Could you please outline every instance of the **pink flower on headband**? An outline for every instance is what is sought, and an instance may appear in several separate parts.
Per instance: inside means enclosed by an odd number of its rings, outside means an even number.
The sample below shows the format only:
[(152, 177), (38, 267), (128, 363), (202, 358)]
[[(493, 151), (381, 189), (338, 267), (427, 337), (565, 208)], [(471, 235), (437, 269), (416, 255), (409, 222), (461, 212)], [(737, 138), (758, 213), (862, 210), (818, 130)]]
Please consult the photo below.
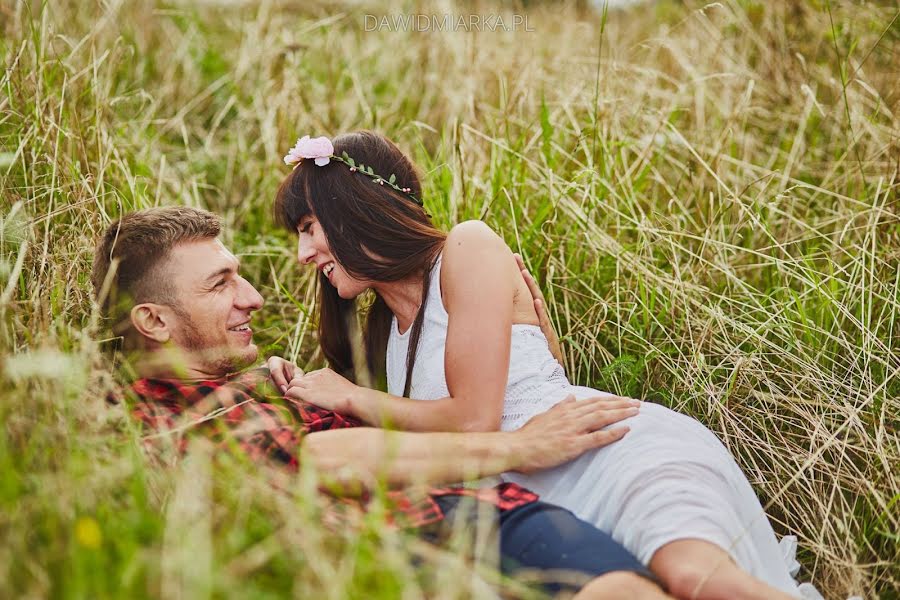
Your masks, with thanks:
[(304, 159), (314, 159), (316, 166), (324, 166), (330, 163), (330, 158), (334, 153), (334, 148), (332, 142), (326, 137), (311, 138), (307, 135), (298, 140), (295, 146), (289, 150), (288, 154), (283, 158), (286, 165), (295, 165), (300, 163)]

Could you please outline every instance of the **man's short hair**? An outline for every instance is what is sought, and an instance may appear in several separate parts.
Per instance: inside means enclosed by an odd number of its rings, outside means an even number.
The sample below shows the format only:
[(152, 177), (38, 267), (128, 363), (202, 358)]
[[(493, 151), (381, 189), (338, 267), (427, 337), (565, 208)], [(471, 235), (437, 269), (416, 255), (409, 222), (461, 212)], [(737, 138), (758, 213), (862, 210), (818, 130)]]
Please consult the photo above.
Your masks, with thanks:
[(159, 207), (127, 213), (110, 225), (97, 244), (91, 277), (95, 296), (105, 317), (109, 318), (114, 333), (123, 336), (126, 348), (134, 348), (136, 341), (130, 318), (131, 307), (141, 303), (152, 302), (174, 305), (176, 299), (171, 280), (164, 272), (169, 254), (174, 247), (182, 243), (218, 237), (221, 229), (221, 220), (215, 215), (206, 211), (188, 207)]

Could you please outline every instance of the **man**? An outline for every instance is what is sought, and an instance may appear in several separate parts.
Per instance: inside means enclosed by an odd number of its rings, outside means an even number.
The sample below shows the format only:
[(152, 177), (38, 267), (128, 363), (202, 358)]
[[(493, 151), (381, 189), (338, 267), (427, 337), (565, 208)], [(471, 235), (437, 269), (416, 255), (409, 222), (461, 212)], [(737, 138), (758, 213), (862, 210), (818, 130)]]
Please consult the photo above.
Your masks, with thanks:
[[(258, 349), (252, 342), (251, 315), (264, 304), (259, 292), (239, 274), (238, 260), (219, 242), (220, 222), (212, 213), (183, 207), (148, 209), (126, 215), (109, 227), (96, 250), (92, 280), (100, 303), (130, 354), (138, 378), (131, 387), (137, 399), (132, 412), (149, 428), (173, 434), (152, 439), (174, 438), (183, 447), (183, 432), (208, 436), (227, 448), (237, 447), (252, 459), (284, 465), (289, 470), (309, 461), (333, 475), (334, 483), (346, 489), (366, 487), (381, 476), (390, 486), (435, 485), (492, 475), (511, 470), (535, 470), (552, 467), (622, 436), (622, 431), (599, 429), (628, 415), (631, 402), (566, 401), (515, 432), (473, 433), (407, 433), (362, 427), (353, 420), (306, 403), (282, 397), (266, 368), (239, 372), (257, 359)], [(502, 569), (513, 572), (520, 568), (581, 573), (579, 598), (664, 598), (645, 567), (611, 538), (562, 509), (540, 502), (534, 494), (509, 482), (493, 488), (470, 489), (459, 487), (432, 488), (418, 500), (400, 489), (391, 494), (396, 522), (416, 528), (443, 520), (465, 496), (492, 507), (498, 523)], [(544, 587), (552, 592), (562, 587), (564, 582), (548, 579)]]

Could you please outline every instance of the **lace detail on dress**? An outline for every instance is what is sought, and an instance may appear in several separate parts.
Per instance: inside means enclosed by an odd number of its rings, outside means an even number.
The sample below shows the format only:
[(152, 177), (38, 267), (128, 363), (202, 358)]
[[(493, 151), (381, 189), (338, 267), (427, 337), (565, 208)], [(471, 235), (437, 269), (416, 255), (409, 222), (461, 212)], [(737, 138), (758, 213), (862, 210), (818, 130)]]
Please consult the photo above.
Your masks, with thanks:
[(529, 325), (514, 325), (512, 333), (509, 375), (504, 400), (504, 407), (501, 428), (507, 431), (519, 428), (533, 416), (545, 411), (566, 397), (570, 385), (562, 368), (551, 354), (545, 337), (538, 327)]

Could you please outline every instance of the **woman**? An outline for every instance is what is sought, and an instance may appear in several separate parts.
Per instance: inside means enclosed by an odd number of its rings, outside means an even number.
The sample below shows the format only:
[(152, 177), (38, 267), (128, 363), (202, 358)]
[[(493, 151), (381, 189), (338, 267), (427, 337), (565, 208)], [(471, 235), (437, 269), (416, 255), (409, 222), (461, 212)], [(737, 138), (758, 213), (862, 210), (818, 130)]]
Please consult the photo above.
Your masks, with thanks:
[[(482, 222), (462, 223), (446, 234), (433, 227), (422, 205), (420, 184), (413, 165), (391, 142), (372, 132), (357, 132), (330, 140), (303, 138), (284, 160), (297, 165), (278, 190), (275, 212), (282, 224), (299, 234), (298, 261), (320, 270), (320, 343), (332, 367), (293, 379), (287, 394), (356, 417), (372, 425), (427, 431), (513, 430), (572, 393), (581, 398), (598, 395), (596, 390), (571, 385), (548, 349), (528, 289), (506, 244)], [(631, 430), (622, 440), (557, 468), (535, 474), (507, 476), (610, 533), (651, 568), (675, 596), (686, 598), (783, 598), (798, 594), (770, 525), (750, 485), (726, 449), (712, 433), (695, 420), (655, 404), (643, 403), (640, 412), (626, 421)], [(376, 296), (367, 316), (364, 334), (366, 360), (353, 356), (356, 298), (371, 288)], [(369, 388), (369, 375), (385, 377), (389, 395)]]

